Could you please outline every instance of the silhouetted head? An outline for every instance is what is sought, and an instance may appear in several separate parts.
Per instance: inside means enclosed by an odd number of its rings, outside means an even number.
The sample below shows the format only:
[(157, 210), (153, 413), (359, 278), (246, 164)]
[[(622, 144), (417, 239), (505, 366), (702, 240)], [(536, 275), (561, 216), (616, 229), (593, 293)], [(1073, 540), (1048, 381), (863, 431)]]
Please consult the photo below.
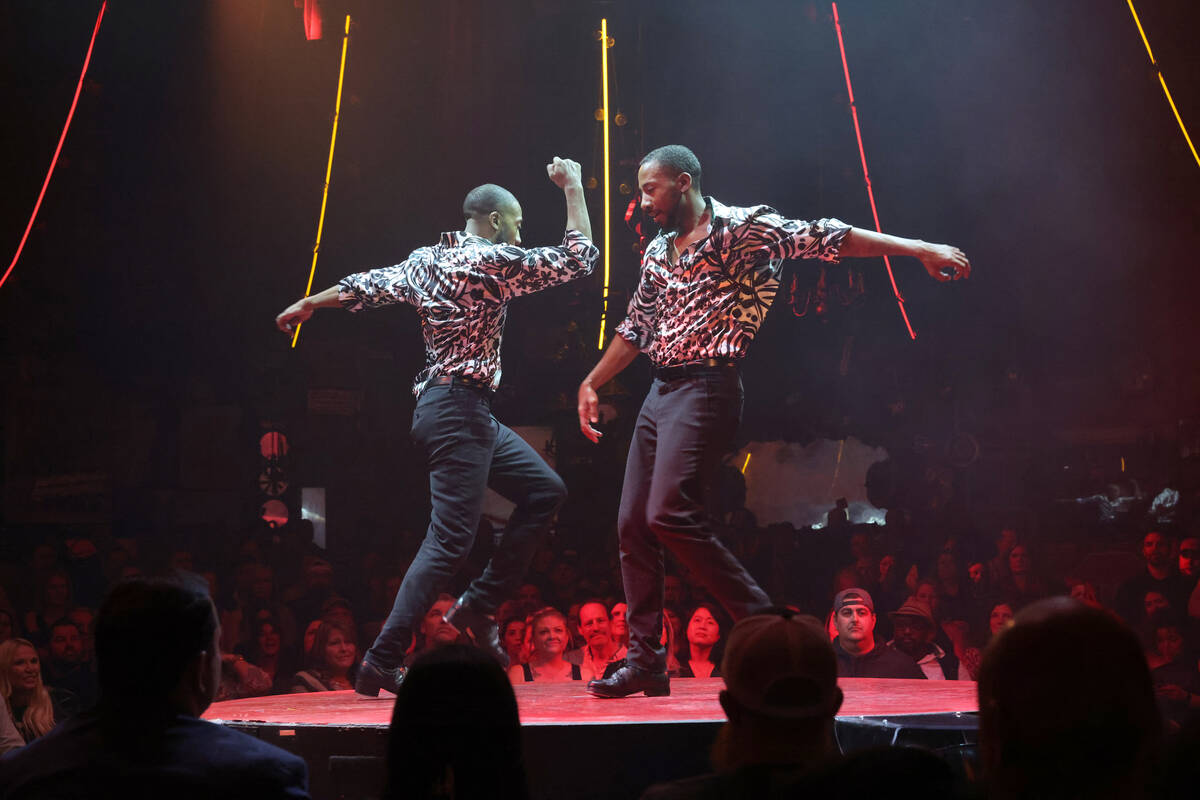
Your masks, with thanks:
[(388, 742), (388, 783), (384, 798), (526, 798), (528, 794), (522, 756), (520, 727), (515, 696), (506, 673), (493, 658), (473, 646), (451, 644), (420, 656), (410, 668), (396, 697)]
[(983, 772), (991, 797), (1138, 797), (1143, 793), (1149, 762), (1161, 739), (1161, 723), (1146, 662), (1137, 635), (1112, 616), (1067, 598), (1052, 598), (1031, 605), (1017, 615), (1012, 626), (1000, 632), (985, 653), (979, 674), (980, 749)]
[(467, 226), (467, 232), (481, 236), (496, 244), (510, 244), (517, 245), (521, 244), (520, 231), (523, 220), (521, 207), (514, 195), (504, 188), (494, 184), (483, 184), (471, 190), (463, 201), (463, 211)]

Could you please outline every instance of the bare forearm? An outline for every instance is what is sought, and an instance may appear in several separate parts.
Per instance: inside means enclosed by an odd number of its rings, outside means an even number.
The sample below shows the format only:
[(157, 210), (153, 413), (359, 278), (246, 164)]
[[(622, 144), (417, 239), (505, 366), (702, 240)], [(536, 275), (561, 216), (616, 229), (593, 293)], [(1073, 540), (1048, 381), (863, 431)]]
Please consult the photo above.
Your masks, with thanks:
[(311, 309), (339, 307), (339, 285), (336, 284), (317, 294), (308, 297), (304, 301)]
[(599, 389), (627, 367), (635, 359), (639, 352), (637, 348), (622, 336), (616, 335), (613, 339), (600, 360), (593, 369), (585, 378), (583, 382), (595, 389)]
[(886, 256), (909, 256), (921, 258), (929, 253), (929, 244), (921, 240), (909, 239), (855, 227), (847, 233), (840, 246), (840, 257), (863, 258)]
[(571, 230), (579, 230), (587, 239), (592, 239), (590, 220), (583, 189), (581, 185), (573, 185), (564, 188), (567, 212), (567, 218), (566, 229)]

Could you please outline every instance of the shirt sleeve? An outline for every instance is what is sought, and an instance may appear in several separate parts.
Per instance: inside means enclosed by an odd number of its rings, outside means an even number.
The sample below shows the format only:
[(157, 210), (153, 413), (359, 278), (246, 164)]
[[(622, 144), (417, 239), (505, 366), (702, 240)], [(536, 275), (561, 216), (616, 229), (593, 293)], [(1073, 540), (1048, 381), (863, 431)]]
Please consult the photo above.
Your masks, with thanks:
[(599, 249), (578, 230), (567, 230), (561, 246), (524, 249), (514, 245), (502, 245), (492, 248), (478, 262), (477, 267), (494, 282), (502, 300), (507, 300), (546, 289), (591, 274), (599, 255)]
[(767, 206), (759, 206), (752, 209), (744, 221), (731, 227), (728, 249), (735, 262), (744, 261), (754, 265), (793, 259), (817, 259), (836, 263), (840, 256), (840, 245), (852, 227), (837, 219), (829, 218), (810, 221), (784, 219), (776, 210)]
[(400, 303), (420, 305), (422, 276), (428, 276), (430, 259), (429, 248), (421, 248), (413, 252), (403, 263), (346, 276), (339, 283), (339, 301), (346, 310), (353, 312)]
[(638, 285), (629, 303), (626, 317), (614, 331), (640, 350), (645, 351), (653, 341), (656, 328), (658, 285), (654, 278), (650, 262), (645, 262)]

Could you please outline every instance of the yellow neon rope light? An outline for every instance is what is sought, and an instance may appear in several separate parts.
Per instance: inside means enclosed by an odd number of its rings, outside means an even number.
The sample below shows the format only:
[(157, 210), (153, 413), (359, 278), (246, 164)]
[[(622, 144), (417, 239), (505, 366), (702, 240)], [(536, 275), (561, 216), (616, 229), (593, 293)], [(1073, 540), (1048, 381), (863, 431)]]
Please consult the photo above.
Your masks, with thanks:
[(746, 456), (745, 460), (741, 468), (741, 472), (744, 476), (750, 462), (752, 453), (748, 452)]
[(1194, 158), (1200, 167), (1200, 158), (1168, 89), (1163, 75), (1153, 55), (1149, 42), (1132, 1), (1127, 0), (1132, 15), (1137, 26), (1152, 65), (1156, 70), (1165, 95)]
[[(351, 22), (351, 18), (348, 14), (346, 17), (337, 91), (332, 129), (331, 140), (316, 237), (313, 249), (313, 255), (309, 278), (304, 296), (308, 297), (311, 292), (318, 258), (329, 189), (339, 116), (349, 34)], [(298, 339), (302, 323), (299, 323), (294, 333), (291, 347), (295, 349)]]
[(608, 82), (608, 62), (607, 58), (608, 42), (606, 18), (602, 18), (601, 24), (602, 74), (603, 146), (603, 207), (604, 229), (603, 251), (604, 265), (603, 302), (598, 349), (604, 349), (610, 278), (610, 160)]

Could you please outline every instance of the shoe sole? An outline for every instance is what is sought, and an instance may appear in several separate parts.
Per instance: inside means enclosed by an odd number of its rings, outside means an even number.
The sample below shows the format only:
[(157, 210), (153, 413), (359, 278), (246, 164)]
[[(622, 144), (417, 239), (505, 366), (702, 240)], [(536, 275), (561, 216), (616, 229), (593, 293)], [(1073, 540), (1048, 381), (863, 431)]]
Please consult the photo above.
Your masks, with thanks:
[(602, 699), (621, 699), (642, 693), (647, 697), (664, 697), (670, 695), (670, 687), (660, 689), (652, 689), (635, 691), (627, 694), (604, 694), (588, 690), (590, 696)]

